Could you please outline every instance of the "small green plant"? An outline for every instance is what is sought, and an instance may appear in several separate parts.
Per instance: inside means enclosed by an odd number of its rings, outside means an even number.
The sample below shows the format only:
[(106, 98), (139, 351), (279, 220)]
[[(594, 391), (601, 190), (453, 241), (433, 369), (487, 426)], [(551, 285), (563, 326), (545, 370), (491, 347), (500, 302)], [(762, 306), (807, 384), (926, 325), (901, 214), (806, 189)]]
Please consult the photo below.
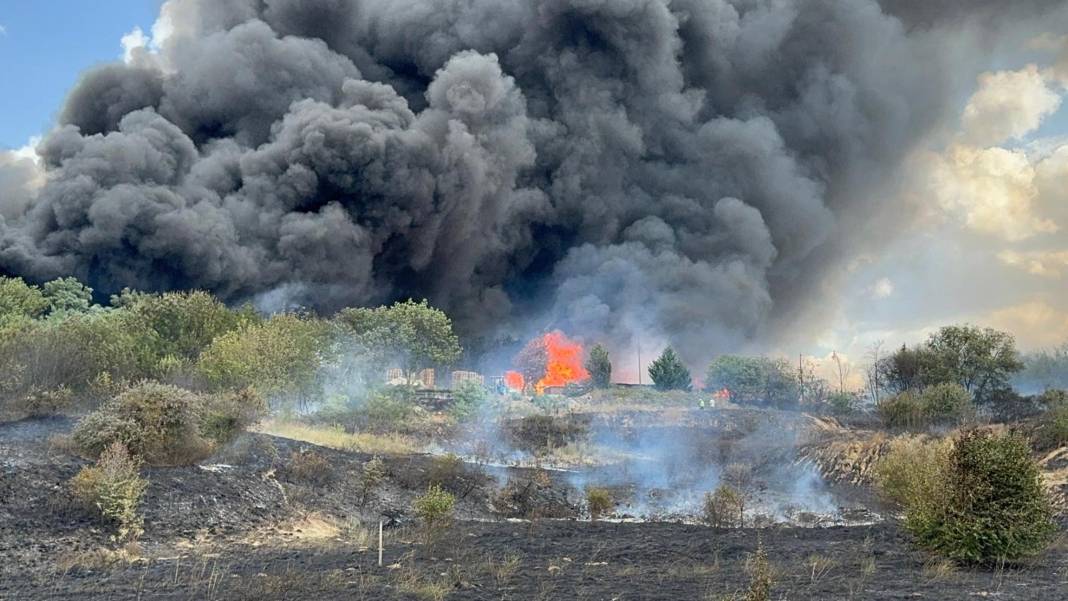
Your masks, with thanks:
[(83, 467), (71, 480), (69, 486), (74, 497), (105, 520), (117, 525), (117, 539), (130, 540), (138, 538), (143, 530), (143, 522), (137, 510), (142, 496), (149, 484), (139, 475), (140, 461), (131, 455), (124, 445), (116, 441), (103, 451), (95, 465)]
[(586, 490), (586, 498), (591, 520), (595, 521), (601, 518), (605, 514), (612, 510), (614, 503), (610, 491), (604, 488), (596, 487), (588, 487)]
[(456, 499), (454, 495), (446, 491), (440, 485), (434, 484), (428, 488), (426, 493), (416, 498), (413, 504), (414, 513), (422, 523), (428, 542), (434, 540), (440, 533), (451, 525), (454, 515)]
[(361, 502), (365, 502), (372, 492), (376, 490), (386, 478), (386, 471), (384, 462), (379, 457), (375, 456), (364, 464), (361, 471), (360, 485), (361, 487)]
[(906, 391), (882, 401), (877, 408), (878, 414), (888, 428), (901, 429), (919, 429), (935, 425), (960, 425), (975, 416), (975, 408), (970, 394), (958, 383), (941, 383), (924, 389), (921, 393)]
[(742, 492), (727, 484), (721, 484), (714, 492), (706, 493), (703, 508), (704, 520), (709, 526), (721, 528), (741, 527), (744, 523), (745, 496)]

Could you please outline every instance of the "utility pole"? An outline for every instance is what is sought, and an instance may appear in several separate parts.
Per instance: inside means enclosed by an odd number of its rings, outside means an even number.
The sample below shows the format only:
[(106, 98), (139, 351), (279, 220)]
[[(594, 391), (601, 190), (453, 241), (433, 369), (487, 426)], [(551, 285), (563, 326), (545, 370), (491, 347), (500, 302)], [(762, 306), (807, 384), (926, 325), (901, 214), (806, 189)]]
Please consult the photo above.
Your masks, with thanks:
[(803, 359), (803, 354), (799, 352), (799, 405), (804, 405), (804, 382)]

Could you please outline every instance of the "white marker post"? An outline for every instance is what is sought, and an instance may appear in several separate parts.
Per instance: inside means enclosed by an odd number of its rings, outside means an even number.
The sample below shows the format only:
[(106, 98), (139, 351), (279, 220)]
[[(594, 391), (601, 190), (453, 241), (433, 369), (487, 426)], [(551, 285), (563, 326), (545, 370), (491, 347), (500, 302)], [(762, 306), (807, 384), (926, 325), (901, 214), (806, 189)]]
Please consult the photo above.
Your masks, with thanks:
[(378, 540), (378, 566), (382, 568), (383, 562), (383, 523), (381, 519), (379, 523)]

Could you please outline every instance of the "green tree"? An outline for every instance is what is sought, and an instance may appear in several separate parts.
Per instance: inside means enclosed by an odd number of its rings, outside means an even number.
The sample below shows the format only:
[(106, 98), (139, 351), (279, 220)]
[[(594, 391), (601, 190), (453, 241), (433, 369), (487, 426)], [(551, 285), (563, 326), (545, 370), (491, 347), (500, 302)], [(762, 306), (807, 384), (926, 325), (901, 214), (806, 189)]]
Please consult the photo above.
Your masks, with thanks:
[(249, 307), (237, 312), (229, 308), (212, 295), (202, 291), (190, 291), (159, 294), (126, 294), (114, 300), (142, 319), (145, 325), (157, 334), (158, 350), (160, 357), (172, 357), (192, 361), (219, 336), (235, 330), (245, 323), (261, 321), (259, 317)]
[(1015, 340), (1010, 334), (992, 329), (965, 325), (944, 327), (930, 337), (925, 347), (935, 357), (935, 367), (927, 376), (927, 385), (945, 382), (956, 382), (972, 395), (977, 403), (984, 404), (991, 402), (999, 392), (1009, 389), (1010, 378), (1024, 367), (1015, 345)]
[(451, 321), (445, 313), (429, 305), (426, 300), (419, 302), (409, 300), (386, 307), (345, 309), (338, 314), (337, 321), (347, 328), (354, 342), (377, 356), (376, 361), (383, 364), (388, 361), (396, 361), (409, 377), (422, 369), (440, 365), (449, 365), (458, 360), (462, 352), (458, 338), (453, 331)]
[(591, 377), (593, 384), (596, 388), (609, 388), (611, 385), (611, 378), (612, 366), (608, 351), (599, 344), (593, 347), (590, 351), (585, 366)]
[(692, 379), (689, 371), (672, 348), (668, 347), (649, 367), (648, 372), (656, 388), (663, 391), (674, 390), (692, 390)]
[(49, 305), (48, 301), (37, 287), (26, 284), (21, 278), (9, 278), (0, 276), (0, 328), (4, 328), (6, 325), (25, 320), (39, 317), (46, 311)]
[(51, 313), (83, 313), (89, 311), (92, 305), (92, 289), (84, 285), (75, 278), (70, 277), (53, 280), (45, 283), (42, 287), (43, 294), (49, 304)]
[(235, 390), (249, 388), (268, 398), (287, 396), (303, 397), (310, 393), (317, 382), (317, 374), (331, 346), (329, 323), (317, 319), (293, 314), (278, 314), (261, 323), (248, 323), (215, 339), (210, 346), (201, 353), (197, 361), (197, 369), (214, 389)]
[(732, 400), (740, 404), (769, 405), (784, 407), (795, 405), (799, 397), (799, 385), (793, 369), (785, 360), (778, 360), (765, 357), (749, 357), (733, 355), (723, 355), (718, 357), (710, 364), (706, 377), (706, 391), (715, 391), (726, 389), (730, 391)]

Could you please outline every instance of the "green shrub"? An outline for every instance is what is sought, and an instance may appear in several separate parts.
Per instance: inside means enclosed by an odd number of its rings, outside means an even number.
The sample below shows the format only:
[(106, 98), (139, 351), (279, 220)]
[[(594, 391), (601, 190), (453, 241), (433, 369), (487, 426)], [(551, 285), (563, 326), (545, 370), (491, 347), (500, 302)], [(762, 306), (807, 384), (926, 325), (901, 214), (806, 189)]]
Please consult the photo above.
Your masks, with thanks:
[(73, 392), (67, 386), (60, 386), (59, 388), (48, 390), (32, 389), (14, 404), (14, 410), (29, 417), (41, 417), (60, 414), (71, 409), (74, 404)]
[(948, 472), (948, 461), (952, 445), (949, 439), (937, 440), (920, 437), (899, 437), (890, 442), (888, 451), (877, 463), (874, 470), (876, 489), (884, 499), (904, 507), (916, 507), (923, 502), (936, 500), (944, 494)]
[(259, 396), (248, 390), (226, 395), (200, 395), (177, 387), (151, 382), (144, 382), (121, 393), (81, 420), (73, 430), (73, 440), (82, 453), (90, 457), (97, 457), (114, 442), (120, 442), (133, 454), (151, 465), (189, 465), (209, 456), (218, 445), (228, 443), (262, 414), (264, 403)]
[(983, 430), (973, 429), (962, 434), (949, 446), (944, 443), (909, 444), (893, 448), (877, 469), (879, 486), (886, 496), (902, 505), (906, 516), (905, 525), (921, 546), (954, 561), (976, 563), (1017, 559), (1037, 554), (1048, 544), (1055, 529), (1050, 499), (1043, 486), (1039, 469), (1024, 439), (1012, 434), (999, 435)]
[(356, 412), (366, 428), (377, 431), (391, 431), (404, 430), (406, 423), (413, 415), (413, 404), (406, 399), (407, 389), (402, 387), (382, 391), (371, 395)]
[(118, 441), (105, 448), (95, 465), (83, 467), (72, 479), (69, 484), (74, 497), (103, 518), (117, 526), (117, 536), (120, 540), (135, 539), (142, 533), (142, 520), (137, 511), (140, 500), (148, 484), (139, 474), (140, 462)]
[(456, 500), (455, 496), (444, 490), (440, 485), (433, 484), (428, 489), (426, 493), (416, 498), (413, 504), (414, 513), (422, 523), (429, 541), (451, 524), (453, 520)]
[(1035, 434), (1036, 445), (1041, 449), (1046, 450), (1068, 445), (1068, 401), (1053, 405), (1040, 419), (1040, 424)]
[(856, 411), (858, 403), (858, 399), (855, 394), (847, 392), (838, 392), (830, 395), (827, 400), (827, 404), (831, 412), (835, 415), (848, 415)]
[(921, 394), (910, 390), (884, 400), (877, 406), (877, 411), (885, 426), (896, 429), (919, 429), (934, 425), (960, 425), (975, 416), (975, 410), (970, 395), (963, 387), (955, 383), (943, 383), (926, 388)]
[(253, 388), (246, 388), (240, 391), (204, 397), (203, 414), (201, 420), (201, 433), (217, 445), (229, 444), (239, 435), (247, 430), (267, 414), (267, 403)]
[(601, 518), (605, 514), (611, 511), (614, 507), (614, 503), (610, 491), (604, 488), (596, 487), (587, 487), (586, 492), (586, 498), (591, 520), (595, 521)]
[(463, 383), (453, 391), (453, 400), (448, 412), (458, 420), (465, 420), (477, 415), (482, 406), (486, 402), (487, 396), (484, 386), (475, 382), (468, 381)]
[(727, 484), (721, 484), (714, 492), (706, 493), (703, 508), (703, 516), (706, 523), (710, 526), (720, 528), (740, 527), (744, 525), (745, 496), (740, 491)]
[(958, 425), (974, 416), (975, 411), (970, 394), (958, 383), (943, 383), (926, 388), (921, 395), (925, 420), (927, 424), (942, 425)]
[(431, 459), (431, 464), (429, 472), (429, 483), (449, 488), (454, 487), (456, 481), (464, 472), (464, 463), (461, 458), (452, 453), (446, 453), (448, 454), (436, 456)]

